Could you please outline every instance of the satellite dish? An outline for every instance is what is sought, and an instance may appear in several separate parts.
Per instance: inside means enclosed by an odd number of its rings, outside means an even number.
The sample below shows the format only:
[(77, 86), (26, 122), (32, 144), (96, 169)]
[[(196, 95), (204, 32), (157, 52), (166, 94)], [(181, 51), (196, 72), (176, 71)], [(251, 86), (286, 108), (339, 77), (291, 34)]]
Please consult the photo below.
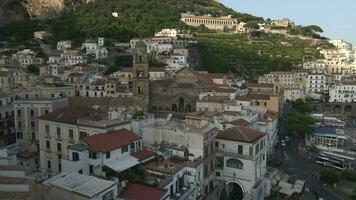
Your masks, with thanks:
[(120, 15), (116, 12), (113, 12), (112, 15), (112, 16), (116, 18)]

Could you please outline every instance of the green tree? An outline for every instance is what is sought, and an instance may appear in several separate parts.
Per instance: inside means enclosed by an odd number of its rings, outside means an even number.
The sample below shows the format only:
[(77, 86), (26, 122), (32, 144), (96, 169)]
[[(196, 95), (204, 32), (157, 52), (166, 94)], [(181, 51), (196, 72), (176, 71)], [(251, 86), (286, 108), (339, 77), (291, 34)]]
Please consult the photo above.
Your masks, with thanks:
[(29, 73), (37, 75), (39, 74), (39, 67), (36, 65), (28, 65), (26, 69), (27, 73)]
[(296, 100), (296, 101), (292, 103), (294, 109), (295, 109), (299, 112), (305, 114), (303, 113), (307, 113), (311, 112), (312, 109), (309, 103), (306, 102), (301, 99), (300, 99)]
[(253, 21), (249, 22), (248, 22), (243, 26), (246, 28), (250, 30), (252, 29), (253, 30), (259, 29), (259, 26), (257, 22)]
[(311, 126), (314, 122), (314, 121), (311, 117), (302, 115), (300, 114), (293, 114), (293, 113), (288, 115), (288, 127), (287, 125), (288, 132), (292, 133), (296, 133), (301, 137), (307, 134), (308, 134), (312, 133), (312, 129)]
[(333, 185), (339, 182), (340, 181), (340, 177), (339, 174), (332, 170), (322, 170), (320, 173), (320, 181), (327, 184), (332, 185)]

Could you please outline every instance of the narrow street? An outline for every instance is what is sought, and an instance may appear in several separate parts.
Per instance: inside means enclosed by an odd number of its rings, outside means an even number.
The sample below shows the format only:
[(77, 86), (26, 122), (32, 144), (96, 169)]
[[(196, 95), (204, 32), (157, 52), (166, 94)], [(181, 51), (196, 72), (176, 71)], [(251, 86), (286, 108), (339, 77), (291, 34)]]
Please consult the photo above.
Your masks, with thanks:
[[(306, 150), (303, 143), (296, 138), (289, 136), (291, 141), (287, 142), (285, 149), (279, 146), (276, 150), (274, 159), (276, 159), (281, 163), (277, 168), (281, 169), (284, 173), (290, 175), (294, 179), (301, 179), (306, 181), (306, 185), (303, 194), (302, 199), (309, 200), (321, 198), (325, 200), (342, 200), (342, 198), (337, 195), (333, 192), (324, 187), (318, 180), (319, 175), (321, 170), (326, 168), (315, 163), (313, 156), (309, 156), (309, 154)], [(290, 104), (286, 104), (280, 119), (279, 140), (283, 139), (287, 134), (287, 117), (290, 110), (292, 109)]]

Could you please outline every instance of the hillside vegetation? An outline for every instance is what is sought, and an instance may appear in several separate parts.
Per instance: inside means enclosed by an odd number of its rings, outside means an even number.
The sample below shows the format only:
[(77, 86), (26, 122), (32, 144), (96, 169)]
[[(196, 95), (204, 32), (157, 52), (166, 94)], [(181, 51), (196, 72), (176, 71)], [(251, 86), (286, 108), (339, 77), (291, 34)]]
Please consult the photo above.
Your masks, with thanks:
[[(263, 20), (263, 18), (236, 12), (213, 0), (97, 0), (91, 3), (81, 6), (71, 13), (59, 18), (46, 21), (28, 21), (9, 24), (0, 28), (0, 41), (8, 41), (7, 45), (15, 46), (20, 44), (30, 48), (33, 41), (33, 32), (39, 30), (47, 30), (52, 34), (47, 42), (55, 46), (56, 41), (67, 39), (74, 41), (76, 47), (87, 38), (106, 37), (114, 40), (126, 42), (133, 37), (146, 37), (153, 36), (155, 32), (163, 28), (178, 28), (184, 30), (192, 30), (198, 42), (198, 47), (201, 62), (200, 69), (212, 72), (234, 72), (247, 77), (251, 74), (255, 75), (277, 70), (290, 70), (293, 65), (300, 63), (303, 59), (313, 59), (321, 57), (317, 49), (320, 44), (295, 38), (288, 38), (274, 34), (260, 34), (256, 35), (246, 34), (237, 34), (215, 33), (211, 31), (205, 31), (205, 33), (197, 33), (197, 29), (203, 32), (207, 29), (190, 27), (180, 22), (180, 14), (188, 11), (198, 14), (210, 14), (214, 16), (231, 15), (235, 17), (240, 21), (255, 23)], [(112, 16), (113, 11), (119, 13), (117, 18)]]
[[(201, 57), (202, 69), (206, 69), (211, 72), (225, 72), (230, 71), (241, 75), (245, 75), (248, 78), (255, 78), (255, 75), (266, 73), (273, 71), (286, 71), (291, 70), (293, 66), (299, 64), (304, 60), (312, 60), (322, 58), (317, 48), (318, 47), (329, 45), (323, 41), (314, 40), (314, 42), (310, 40), (302, 40), (298, 38), (289, 38), (282, 35), (272, 34), (259, 34), (254, 36), (245, 34), (200, 33), (195, 35), (195, 37), (198, 41), (198, 46)], [(249, 77), (251, 75), (254, 77)]]

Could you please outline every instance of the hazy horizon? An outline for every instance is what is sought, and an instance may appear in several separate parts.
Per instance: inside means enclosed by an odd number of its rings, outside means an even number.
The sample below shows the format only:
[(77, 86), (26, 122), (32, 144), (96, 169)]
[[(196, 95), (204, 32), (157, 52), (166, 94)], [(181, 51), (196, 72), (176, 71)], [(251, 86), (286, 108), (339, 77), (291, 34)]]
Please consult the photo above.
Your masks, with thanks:
[(287, 17), (296, 22), (296, 25), (311, 25), (311, 24), (320, 26), (325, 31), (322, 35), (331, 39), (343, 39), (356, 45), (356, 26), (354, 21), (356, 20), (356, 11), (355, 13), (356, 4), (356, 0), (344, 0), (340, 1), (328, 0), (312, 0), (314, 1), (306, 0), (291, 1), (281, 0), (268, 0), (268, 4), (266, 0), (221, 0), (220, 2), (227, 6), (237, 11), (267, 18), (275, 19)]

